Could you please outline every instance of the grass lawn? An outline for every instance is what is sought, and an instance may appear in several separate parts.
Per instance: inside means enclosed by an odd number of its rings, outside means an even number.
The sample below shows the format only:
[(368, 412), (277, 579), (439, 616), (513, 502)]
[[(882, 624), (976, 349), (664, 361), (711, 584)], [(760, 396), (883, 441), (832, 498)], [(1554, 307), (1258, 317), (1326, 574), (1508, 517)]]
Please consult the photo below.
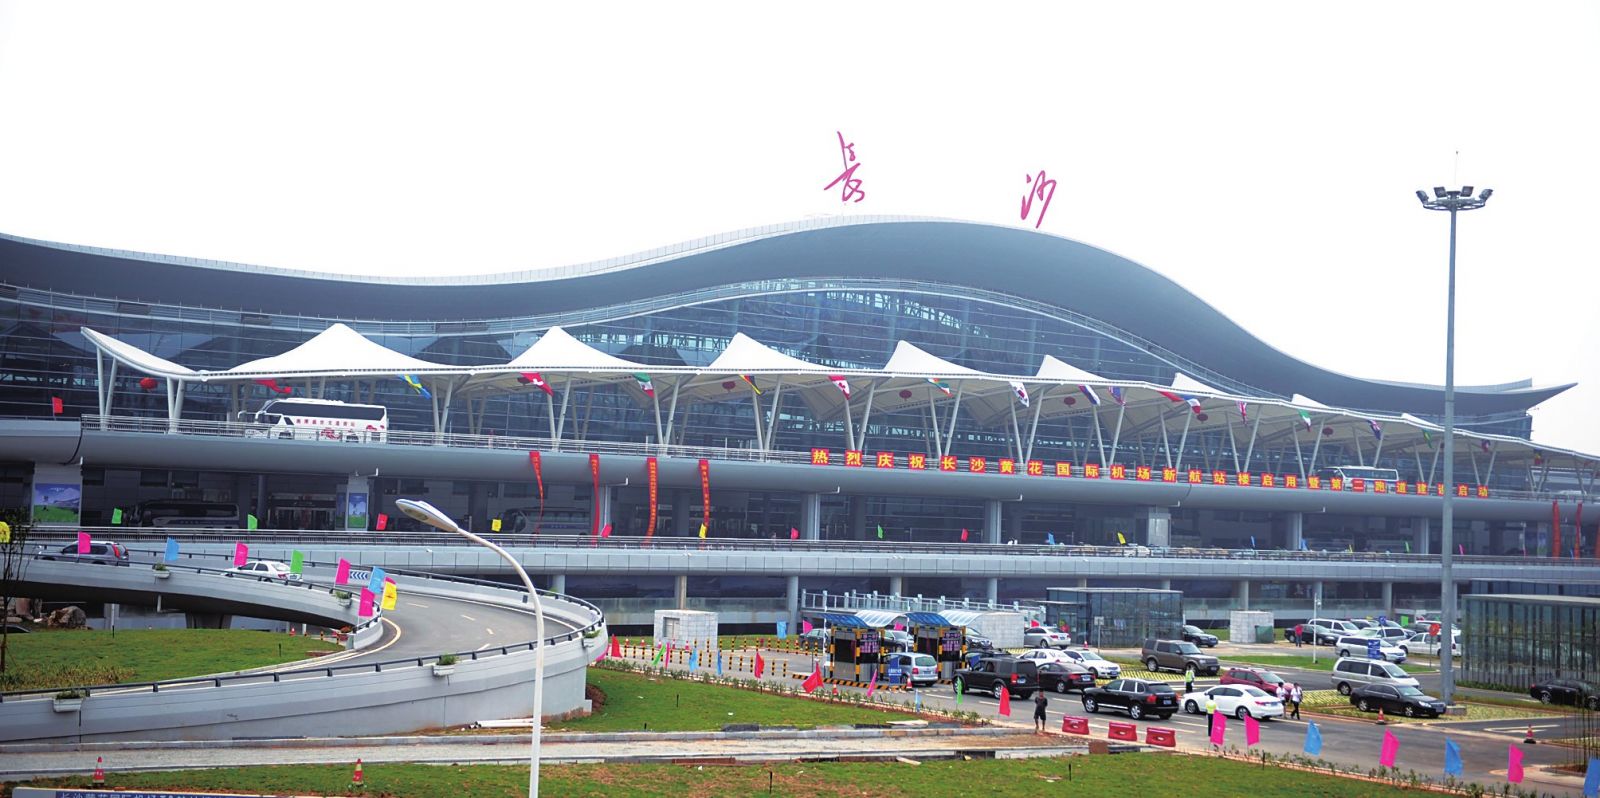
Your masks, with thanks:
[[(584, 798), (659, 798), (664, 795), (741, 796), (766, 795), (770, 777), (774, 795), (787, 795), (903, 798), (907, 796), (992, 796), (1026, 798), (1041, 795), (1151, 795), (1172, 793), (1176, 785), (1204, 785), (1194, 788), (1209, 797), (1287, 798), (1311, 795), (1333, 798), (1402, 795), (1398, 787), (1209, 757), (1162, 754), (1127, 754), (1106, 756), (1021, 760), (928, 761), (918, 766), (895, 763), (789, 763), (770, 766), (696, 766), (642, 764), (562, 765), (541, 767), (541, 793)], [(111, 774), (107, 786), (178, 790), (242, 790), (270, 794), (348, 794), (351, 767), (342, 766), (263, 766), (161, 773)], [(367, 793), (395, 798), (431, 798), (456, 795), (477, 798), (510, 798), (527, 795), (527, 768), (498, 765), (455, 765), (373, 764), (364, 768)], [(88, 787), (87, 776), (31, 782), (36, 786)], [(9, 798), (9, 786), (0, 793)]]
[[(808, 728), (824, 725), (901, 721), (915, 719), (912, 714), (751, 691), (734, 687), (592, 667), (588, 671), (588, 684), (604, 692), (605, 699), (590, 716), (552, 724), (553, 729), (592, 732), (629, 731), (684, 731), (717, 730), (729, 723), (756, 723), (766, 725), (786, 725)], [(910, 700), (907, 695), (895, 693), (895, 700)]]
[(234, 671), (278, 664), (306, 658), (309, 651), (339, 651), (338, 644), (302, 637), (248, 630), (168, 629), (160, 630), (120, 630), (115, 633), (100, 630), (42, 631), (9, 636), (7, 672), (0, 674), (0, 690), (42, 689), (90, 684), (155, 681)]

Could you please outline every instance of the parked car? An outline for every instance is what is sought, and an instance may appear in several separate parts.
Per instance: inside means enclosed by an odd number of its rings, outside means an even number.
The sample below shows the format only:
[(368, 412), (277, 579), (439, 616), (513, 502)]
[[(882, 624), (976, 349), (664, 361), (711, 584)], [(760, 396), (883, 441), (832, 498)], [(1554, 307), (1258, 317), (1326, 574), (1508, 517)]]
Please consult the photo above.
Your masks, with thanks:
[(1340, 657), (1367, 657), (1370, 649), (1368, 644), (1374, 641), (1378, 642), (1378, 653), (1382, 658), (1392, 662), (1400, 663), (1406, 661), (1406, 652), (1399, 647), (1378, 638), (1357, 635), (1340, 637), (1335, 644), (1336, 655)]
[(1098, 679), (1114, 679), (1121, 677), (1121, 665), (1106, 659), (1096, 652), (1085, 649), (1069, 649), (1059, 653), (1088, 668)]
[(975, 628), (968, 627), (964, 631), (964, 638), (965, 644), (968, 650), (977, 649), (987, 651), (996, 651), (993, 641)]
[(1275, 696), (1279, 694), (1279, 690), (1288, 683), (1276, 674), (1266, 669), (1250, 667), (1230, 667), (1224, 669), (1219, 680), (1219, 685), (1226, 685), (1235, 684), (1255, 687)]
[(1351, 657), (1339, 659), (1334, 666), (1330, 680), (1332, 687), (1348, 697), (1354, 689), (1367, 685), (1378, 684), (1419, 687), (1418, 681), (1396, 665), (1383, 660)]
[(1178, 698), (1171, 686), (1164, 683), (1131, 678), (1114, 680), (1104, 686), (1089, 688), (1083, 691), (1082, 705), (1086, 712), (1095, 713), (1105, 710), (1125, 712), (1136, 721), (1151, 715), (1165, 721), (1178, 711)]
[(1591, 684), (1580, 680), (1564, 678), (1555, 678), (1535, 682), (1530, 688), (1530, 695), (1546, 704), (1565, 704), (1584, 707), (1591, 710), (1600, 710), (1600, 692)]
[(1447, 707), (1442, 700), (1425, 694), (1419, 687), (1404, 685), (1372, 684), (1353, 689), (1349, 695), (1350, 703), (1365, 712), (1376, 712), (1380, 709), (1390, 713), (1397, 713), (1409, 717), (1439, 717), (1445, 713)]
[(1184, 711), (1194, 715), (1203, 713), (1208, 698), (1216, 702), (1216, 712), (1243, 720), (1247, 716), (1262, 719), (1282, 717), (1284, 713), (1283, 703), (1275, 696), (1257, 687), (1239, 684), (1215, 686), (1202, 691), (1185, 695), (1183, 705)]
[(281, 580), (295, 582), (302, 581), (301, 574), (291, 572), (290, 565), (279, 561), (261, 560), (247, 561), (244, 565), (226, 569), (224, 576), (232, 576), (236, 574), (256, 577), (262, 581)]
[(1358, 618), (1354, 618), (1344, 621), (1357, 631), (1365, 629), (1372, 628), (1376, 625), (1374, 621)]
[[(1413, 634), (1408, 638), (1398, 643), (1398, 647), (1407, 653), (1408, 657), (1422, 655), (1438, 657), (1442, 642), (1437, 638), (1424, 632)], [(1451, 648), (1453, 656), (1460, 656), (1461, 651), (1459, 635), (1452, 641)]]
[[(1353, 634), (1357, 631), (1356, 627), (1345, 621), (1323, 618), (1313, 618), (1300, 625), (1302, 642), (1318, 645), (1331, 645), (1341, 636)], [(1285, 630), (1285, 640), (1293, 641), (1293, 628)]]
[(810, 650), (825, 651), (831, 639), (831, 631), (827, 628), (814, 628), (798, 636), (799, 646), (803, 649)]
[(898, 663), (902, 673), (902, 683), (908, 681), (915, 686), (930, 686), (938, 682), (939, 674), (938, 664), (931, 655), (907, 652), (889, 653), (884, 659), (883, 665), (886, 672), (891, 663)]
[(1216, 657), (1202, 654), (1194, 643), (1178, 640), (1168, 640), (1146, 639), (1141, 651), (1141, 659), (1149, 671), (1171, 670), (1181, 672), (1192, 671), (1199, 675), (1216, 675), (1219, 671), (1219, 662)]
[(1039, 687), (1038, 665), (1033, 661), (1007, 655), (984, 657), (971, 667), (956, 671), (955, 688), (957, 692), (986, 692), (998, 696), (1001, 685), (1005, 686), (1013, 698), (1027, 698)]
[(1071, 635), (1053, 628), (1042, 626), (1025, 628), (1023, 639), (1024, 646), (1032, 648), (1052, 647), (1057, 648), (1065, 648), (1071, 645), (1072, 640)]
[(1207, 633), (1195, 626), (1187, 624), (1182, 626), (1181, 631), (1182, 639), (1201, 647), (1217, 647), (1219, 640), (1217, 636)]
[(884, 651), (911, 651), (915, 649), (915, 639), (908, 631), (889, 629), (881, 630), (881, 638)]
[(1375, 626), (1361, 630), (1354, 636), (1365, 637), (1372, 637), (1396, 644), (1409, 638), (1410, 634), (1398, 626), (1388, 627), (1390, 626), (1380, 627)]
[(1037, 667), (1041, 689), (1064, 693), (1075, 689), (1081, 691), (1095, 686), (1096, 682), (1093, 674), (1083, 666), (1071, 661), (1050, 661), (1039, 663)]
[(38, 553), (38, 558), (44, 560), (71, 560), (96, 564), (129, 565), (129, 553), (126, 548), (115, 542), (100, 540), (91, 540), (87, 553), (79, 553), (79, 545), (75, 542), (57, 549), (41, 546)]
[(1051, 662), (1059, 662), (1075, 664), (1080, 664), (1067, 652), (1059, 649), (1049, 648), (1033, 648), (1017, 656), (1022, 659), (1028, 659), (1040, 664)]

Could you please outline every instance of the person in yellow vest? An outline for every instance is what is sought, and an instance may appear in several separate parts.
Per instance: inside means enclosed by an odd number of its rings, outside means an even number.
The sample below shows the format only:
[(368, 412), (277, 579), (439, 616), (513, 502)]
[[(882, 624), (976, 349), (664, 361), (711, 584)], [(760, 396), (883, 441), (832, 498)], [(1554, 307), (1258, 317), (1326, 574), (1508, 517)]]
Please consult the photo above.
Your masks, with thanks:
[(1205, 711), (1208, 722), (1210, 721), (1217, 708), (1217, 705), (1214, 698), (1208, 694), (1205, 706)]

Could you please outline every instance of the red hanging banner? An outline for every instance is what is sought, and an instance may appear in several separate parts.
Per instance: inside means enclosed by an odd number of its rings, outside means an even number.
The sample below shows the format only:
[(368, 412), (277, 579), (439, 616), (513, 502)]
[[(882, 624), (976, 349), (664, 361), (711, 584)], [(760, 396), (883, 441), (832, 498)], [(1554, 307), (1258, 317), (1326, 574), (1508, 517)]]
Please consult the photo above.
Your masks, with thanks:
[(1557, 501), (1552, 500), (1552, 511), (1551, 556), (1557, 558), (1561, 557), (1561, 543), (1562, 539), (1561, 530), (1561, 518), (1560, 509)]
[(709, 484), (709, 460), (701, 459), (698, 464), (702, 491), (703, 517), (702, 525), (709, 528), (711, 509), (711, 504)]
[(600, 455), (590, 453), (589, 458), (592, 480), (592, 502), (591, 525), (591, 535), (598, 537), (600, 529), (600, 494), (599, 489)]
[(658, 494), (658, 476), (659, 468), (657, 458), (651, 455), (647, 460), (648, 496), (649, 504), (648, 523), (645, 533), (647, 539), (653, 537), (657, 522)]
[(529, 459), (535, 473), (540, 503), (538, 519), (534, 528), (534, 534), (538, 534), (541, 526), (545, 507), (545, 492), (542, 479), (542, 468), (540, 451), (529, 451)]

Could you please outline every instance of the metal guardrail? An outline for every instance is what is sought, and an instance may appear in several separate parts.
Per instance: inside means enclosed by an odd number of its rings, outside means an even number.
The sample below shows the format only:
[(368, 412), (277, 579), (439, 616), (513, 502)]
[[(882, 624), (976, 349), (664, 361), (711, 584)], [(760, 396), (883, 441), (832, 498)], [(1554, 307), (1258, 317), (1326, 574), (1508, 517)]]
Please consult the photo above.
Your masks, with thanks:
[[(906, 542), (779, 540), (760, 538), (628, 537), (613, 535), (605, 538), (571, 535), (512, 535), (492, 533), (484, 536), (503, 546), (535, 549), (568, 548), (644, 551), (655, 550), (718, 552), (722, 551), (794, 553), (919, 554), (964, 557), (976, 555), (1105, 558), (1159, 558), (1195, 561), (1341, 562), (1437, 565), (1439, 555), (1372, 552), (1267, 550), (1171, 547)], [(183, 529), (109, 526), (80, 528), (96, 536), (114, 536), (129, 540), (163, 540), (170, 537), (181, 542), (212, 543), (255, 542), (278, 545), (441, 546), (471, 548), (472, 544), (453, 534), (284, 530)], [(1467, 554), (1454, 557), (1455, 562), (1466, 565), (1600, 565), (1600, 560)], [(68, 538), (52, 538), (49, 529), (35, 529), (34, 540), (64, 541)]]
[[(416, 667), (435, 664), (444, 655), (474, 661), (487, 657), (535, 649), (538, 641), (534, 640), (495, 648), (356, 664), (305, 668), (267, 673), (198, 678), (184, 678), (159, 681), (48, 688), (0, 692), (0, 703), (22, 697), (54, 694), (68, 688), (88, 696), (97, 691), (115, 691), (119, 693), (148, 689), (153, 693), (184, 686), (221, 687), (225, 684), (243, 684), (284, 681), (285, 677), (298, 678), (324, 678), (351, 673), (382, 672), (385, 668)], [(543, 644), (554, 645), (587, 636), (604, 624), (604, 615), (595, 604), (574, 597), (542, 590), (538, 593), (589, 609), (594, 617), (589, 624), (564, 634), (547, 637)], [(425, 578), (443, 583), (466, 584), (509, 590), (507, 585), (486, 580), (450, 577), (386, 568), (386, 573), (400, 574), (410, 578)], [(169, 568), (177, 567), (202, 573), (224, 574), (225, 570), (167, 563)], [(302, 585), (313, 589), (326, 588), (341, 590), (347, 587), (302, 581)], [(286, 580), (259, 579), (264, 582), (296, 586)], [(381, 616), (376, 616), (356, 629), (381, 621)], [(524, 604), (528, 601), (526, 591), (518, 589)]]

